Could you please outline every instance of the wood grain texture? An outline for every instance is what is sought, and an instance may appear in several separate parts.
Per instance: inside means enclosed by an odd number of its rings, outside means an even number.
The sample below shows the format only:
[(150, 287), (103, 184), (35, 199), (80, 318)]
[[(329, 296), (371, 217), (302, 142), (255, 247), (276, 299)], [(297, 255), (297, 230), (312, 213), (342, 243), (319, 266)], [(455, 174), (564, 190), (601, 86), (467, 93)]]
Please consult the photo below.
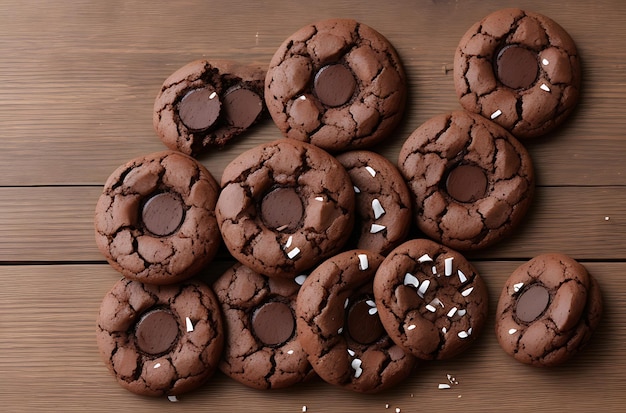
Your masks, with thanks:
[[(70, 2), (0, 0), (0, 307), (0, 412), (70, 411), (171, 411), (290, 412), (341, 412), (492, 411), (599, 411), (623, 411), (626, 403), (626, 346), (626, 153), (625, 80), (626, 2), (619, 0), (582, 1), (500, 0), (401, 0), (388, 2), (370, 0), (266, 1), (218, 1), (74, 0)], [(489, 286), (491, 311), (486, 329), (470, 351), (451, 361), (422, 364), (411, 378), (397, 388), (376, 396), (352, 394), (318, 381), (281, 391), (264, 392), (247, 389), (219, 373), (200, 390), (180, 397), (180, 403), (137, 397), (118, 386), (103, 366), (95, 342), (95, 320), (101, 299), (120, 276), (105, 263), (93, 240), (93, 211), (103, 184), (111, 172), (131, 158), (164, 149), (152, 128), (152, 104), (164, 79), (181, 65), (198, 58), (225, 58), (266, 64), (285, 37), (315, 20), (333, 17), (352, 17), (377, 29), (393, 43), (402, 58), (409, 80), (409, 100), (404, 120), (388, 143), (375, 149), (395, 162), (404, 139), (420, 124), (434, 115), (460, 108), (454, 90), (451, 70), (453, 55), (460, 37), (473, 23), (493, 11), (506, 7), (521, 7), (551, 16), (574, 37), (583, 65), (583, 93), (577, 109), (562, 128), (527, 145), (534, 162), (538, 184), (536, 199), (520, 230), (497, 246), (468, 255)], [(501, 288), (509, 274), (526, 259), (548, 251), (562, 251), (581, 261), (600, 282), (607, 312), (589, 347), (565, 366), (545, 371), (518, 364), (498, 347), (493, 330), (495, 304)], [(270, 120), (260, 125), (225, 149), (205, 155), (200, 160), (218, 180), (227, 164), (241, 151), (282, 136)], [(200, 275), (209, 282), (232, 263), (225, 252)], [(460, 382), (449, 390), (437, 390), (438, 383), (446, 383), (448, 373)]]

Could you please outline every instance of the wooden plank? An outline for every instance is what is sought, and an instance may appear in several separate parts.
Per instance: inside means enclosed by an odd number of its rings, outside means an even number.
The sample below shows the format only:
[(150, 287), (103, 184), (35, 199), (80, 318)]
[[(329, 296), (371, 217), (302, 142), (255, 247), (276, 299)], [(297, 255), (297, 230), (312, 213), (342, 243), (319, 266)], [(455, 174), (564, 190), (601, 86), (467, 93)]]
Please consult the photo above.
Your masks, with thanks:
[[(587, 348), (564, 366), (550, 370), (527, 367), (516, 362), (500, 349), (493, 333), (494, 311), (500, 289), (508, 275), (521, 262), (474, 262), (489, 286), (491, 311), (485, 329), (469, 352), (449, 361), (424, 363), (403, 384), (392, 390), (378, 395), (362, 395), (342, 390), (318, 381), (279, 391), (263, 392), (244, 387), (219, 373), (199, 390), (182, 396), (178, 405), (172, 405), (164, 398), (152, 399), (135, 396), (120, 388), (109, 374), (100, 358), (95, 341), (95, 321), (101, 299), (117, 279), (116, 273), (106, 265), (38, 266), (0, 266), (0, 362), (0, 397), (3, 401), (3, 411), (101, 411), (105, 405), (108, 410), (147, 412), (159, 408), (181, 408), (188, 412), (222, 411), (261, 412), (300, 412), (305, 405), (308, 412), (347, 411), (394, 412), (397, 406), (402, 412), (423, 411), (483, 411), (489, 406), (498, 406), (498, 410), (517, 412), (562, 410), (593, 411), (600, 405), (604, 411), (619, 411), (626, 400), (626, 382), (621, 378), (626, 365), (625, 331), (626, 319), (626, 290), (626, 263), (584, 263), (600, 282), (607, 309), (603, 322)], [(438, 383), (447, 383), (447, 374), (454, 376), (459, 383), (448, 390), (438, 390)]]
[[(534, 203), (522, 226), (512, 236), (494, 247), (467, 255), (476, 258), (512, 258), (523, 259), (548, 251), (561, 251), (582, 259), (605, 260), (626, 259), (626, 206), (623, 187), (540, 187), (537, 192)], [(101, 191), (101, 187), (37, 187), (33, 188), (0, 188), (0, 262), (69, 261), (96, 261), (104, 259), (95, 246), (93, 228), (94, 208)], [(418, 233), (414, 231), (413, 236), (418, 237)]]
[[(0, 28), (0, 120), (3, 148), (0, 154), (0, 186), (27, 185), (101, 184), (111, 170), (130, 158), (165, 148), (152, 130), (151, 113), (154, 98), (164, 78), (186, 62), (203, 56), (267, 62), (282, 40), (298, 28), (314, 20), (340, 14), (359, 19), (378, 29), (392, 41), (404, 60), (410, 82), (410, 97), (405, 120), (387, 147), (378, 149), (395, 161), (402, 142), (422, 122), (439, 113), (459, 109), (450, 72), (446, 74), (442, 66), (450, 64), (460, 36), (475, 21), (502, 3), (493, 1), (459, 3), (448, 1), (413, 4), (409, 2), (392, 6), (373, 2), (366, 7), (352, 7), (353, 2), (321, 1), (305, 13), (290, 2), (273, 2), (269, 5), (220, 3), (205, 7), (182, 7), (130, 1), (122, 8), (111, 2), (82, 1), (76, 6), (59, 6), (45, 13), (36, 13), (45, 3), (12, 1), (5, 2)], [(540, 141), (528, 143), (538, 171), (540, 185), (625, 185), (626, 171), (622, 133), (626, 125), (620, 109), (626, 105), (622, 75), (625, 56), (622, 45), (626, 28), (621, 22), (626, 15), (626, 3), (615, 1), (570, 4), (566, 7), (532, 0), (525, 6), (553, 17), (570, 31), (579, 46), (584, 65), (584, 91), (579, 108), (563, 128)], [(276, 127), (269, 121), (254, 130), (230, 149), (202, 158), (218, 176), (234, 155), (261, 142), (281, 137)], [(236, 25), (231, 18), (217, 19), (212, 16), (236, 16)]]

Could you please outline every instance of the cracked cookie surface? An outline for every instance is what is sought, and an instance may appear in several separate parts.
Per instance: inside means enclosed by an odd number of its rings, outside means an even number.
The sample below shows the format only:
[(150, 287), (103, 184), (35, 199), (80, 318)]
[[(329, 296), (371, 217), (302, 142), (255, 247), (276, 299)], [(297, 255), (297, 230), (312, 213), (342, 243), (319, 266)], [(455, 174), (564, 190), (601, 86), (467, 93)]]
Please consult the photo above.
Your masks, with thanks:
[(358, 150), (343, 153), (337, 156), (337, 160), (342, 164), (350, 176), (356, 196), (355, 221), (352, 239), (349, 244), (356, 248), (370, 250), (385, 255), (392, 249), (404, 241), (409, 231), (412, 220), (411, 207), (411, 195), (398, 169), (387, 158), (370, 151)]
[(350, 235), (354, 220), (354, 191), (348, 174), (337, 160), (319, 147), (292, 139), (281, 139), (262, 144), (241, 154), (227, 165), (222, 176), (222, 189), (216, 207), (216, 214), (224, 242), (231, 254), (240, 262), (257, 272), (272, 277), (293, 278), (341, 249)]
[(583, 266), (570, 257), (559, 253), (541, 254), (523, 264), (512, 273), (502, 290), (497, 307), (495, 331), (499, 343), (503, 350), (520, 362), (531, 365), (548, 367), (564, 363), (586, 345), (600, 321), (602, 310), (602, 299), (598, 283), (586, 270)]
[(128, 278), (151, 284), (170, 284), (191, 277), (215, 256), (221, 241), (215, 214), (215, 207), (219, 191), (218, 184), (206, 168), (189, 156), (173, 151), (163, 151), (134, 159), (116, 169), (107, 180), (96, 205), (94, 222), (96, 243), (100, 251), (114, 268)]
[(314, 369), (320, 377), (329, 383), (361, 393), (375, 393), (391, 387), (399, 383), (411, 373), (416, 359), (396, 345), (386, 333), (378, 316), (377, 307), (373, 299), (372, 284), (375, 271), (383, 260), (382, 256), (374, 252), (366, 250), (351, 250), (339, 254), (323, 262), (307, 277), (302, 286), (297, 299), (297, 320), (298, 336)]
[(574, 42), (566, 31), (554, 21), (543, 15), (518, 9), (503, 9), (493, 13), (476, 23), (464, 34), (455, 52), (454, 67), (454, 81), (457, 94), (463, 107), (467, 110), (481, 115), (501, 125), (519, 139), (532, 138), (545, 134), (559, 125), (569, 116), (578, 101), (581, 79), (579, 56)]
[(164, 82), (154, 102), (153, 115), (153, 125), (157, 134), (166, 146), (192, 156), (197, 156), (213, 148), (223, 147), (230, 140), (246, 131), (266, 114), (264, 99), (264, 82), (266, 71), (262, 66), (246, 65), (230, 61), (218, 60), (207, 61), (203, 59), (188, 63), (169, 76)]
[(398, 165), (414, 197), (414, 216), (419, 229), (428, 236), (454, 249), (461, 250), (479, 249), (491, 245), (505, 237), (517, 227), (525, 215), (531, 203), (534, 191), (534, 173), (530, 156), (524, 147), (508, 132), (494, 123), (476, 114), (461, 111), (435, 116), (420, 126), (407, 138), (400, 151)]
[(202, 283), (189, 281), (174, 285), (162, 286), (149, 285), (122, 278), (103, 298), (97, 320), (97, 342), (99, 350), (106, 365), (121, 386), (134, 393), (147, 396), (178, 395), (192, 390), (205, 383), (217, 368), (223, 345), (223, 330), (219, 304), (210, 288)]
[(256, 389), (273, 389), (284, 388), (309, 379), (314, 373), (297, 338), (295, 323), (295, 310), (297, 293), (300, 287), (294, 280), (265, 277), (238, 262), (212, 284), (221, 306), (225, 325), (225, 347), (219, 367), (223, 373), (243, 384)]
[(378, 269), (374, 279), (374, 295), (381, 321), (392, 339), (401, 347), (420, 359), (448, 359), (457, 355), (467, 349), (480, 333), (487, 317), (488, 305), (488, 293), (485, 283), (473, 267), (461, 254), (435, 242), (424, 239), (416, 239), (405, 242), (388, 254)]
[(265, 97), (268, 110), (276, 124), (286, 137), (308, 142), (332, 152), (368, 147), (390, 135), (401, 119), (404, 109), (406, 97), (406, 78), (399, 56), (387, 39), (370, 27), (351, 19), (329, 19), (303, 27), (284, 41), (272, 58), (265, 81)]

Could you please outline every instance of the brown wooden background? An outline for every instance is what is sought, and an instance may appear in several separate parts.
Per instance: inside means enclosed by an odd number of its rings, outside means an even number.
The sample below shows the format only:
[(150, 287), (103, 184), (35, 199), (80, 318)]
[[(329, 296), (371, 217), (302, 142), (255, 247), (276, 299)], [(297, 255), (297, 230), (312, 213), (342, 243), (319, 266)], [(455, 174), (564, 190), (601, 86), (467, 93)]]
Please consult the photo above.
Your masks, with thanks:
[[(301, 412), (304, 405), (308, 412), (374, 412), (519, 411), (623, 411), (626, 400), (626, 251), (626, 75), (626, 1), (500, 1), (496, 0), (384, 1), (354, 0), (278, 1), (200, 1), (78, 0), (66, 1), (0, 0), (0, 411), (143, 411), (164, 410), (232, 412)], [(248, 389), (218, 373), (206, 386), (181, 398), (178, 404), (131, 395), (116, 384), (100, 360), (95, 343), (95, 319), (101, 299), (120, 276), (103, 261), (93, 241), (93, 209), (106, 177), (118, 166), (133, 157), (164, 149), (151, 128), (152, 103), (163, 80), (184, 63), (202, 57), (267, 62), (285, 37), (314, 20), (333, 17), (352, 17), (377, 29), (395, 45), (404, 62), (410, 81), (410, 99), (405, 119), (389, 146), (380, 150), (395, 162), (402, 142), (420, 123), (441, 112), (458, 109), (450, 68), (458, 40), (470, 25), (497, 8), (518, 6), (546, 14), (561, 24), (577, 42), (584, 67), (584, 91), (577, 110), (562, 129), (529, 145), (538, 177), (537, 197), (524, 226), (515, 235), (498, 246), (469, 256), (489, 284), (492, 312), (485, 331), (468, 353), (447, 362), (425, 364), (403, 385), (377, 396), (356, 395), (317, 381), (282, 391), (262, 392)], [(604, 321), (586, 351), (564, 366), (548, 371), (520, 365), (500, 350), (493, 334), (493, 312), (501, 287), (513, 269), (532, 256), (558, 250), (580, 260), (600, 282), (606, 305)], [(226, 164), (240, 151), (280, 136), (276, 127), (268, 121), (227, 149), (201, 158), (218, 180)], [(449, 373), (460, 383), (449, 390), (438, 390), (438, 383), (446, 383)], [(227, 263), (219, 262), (207, 270), (208, 278), (222, 271)]]

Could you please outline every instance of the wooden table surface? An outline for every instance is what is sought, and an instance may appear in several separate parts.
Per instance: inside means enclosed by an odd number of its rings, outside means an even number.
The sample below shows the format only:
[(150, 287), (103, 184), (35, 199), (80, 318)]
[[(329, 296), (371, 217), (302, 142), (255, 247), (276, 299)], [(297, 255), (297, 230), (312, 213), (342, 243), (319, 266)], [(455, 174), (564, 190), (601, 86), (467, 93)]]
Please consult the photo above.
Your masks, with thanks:
[[(276, 412), (336, 412), (499, 411), (600, 411), (623, 411), (626, 395), (626, 166), (625, 116), (626, 102), (626, 1), (575, 1), (426, 0), (420, 1), (319, 0), (315, 1), (98, 1), (0, 0), (0, 410), (5, 412), (32, 411), (150, 411), (156, 408), (181, 411)], [(527, 145), (535, 163), (538, 185), (537, 196), (522, 228), (499, 246), (468, 255), (488, 283), (491, 309), (486, 329), (468, 352), (450, 361), (426, 363), (398, 388), (373, 396), (354, 394), (317, 381), (285, 390), (267, 392), (251, 390), (218, 373), (202, 389), (180, 397), (178, 403), (136, 396), (119, 387), (100, 360), (95, 341), (95, 319), (102, 298), (119, 277), (97, 251), (93, 234), (93, 210), (103, 184), (113, 170), (131, 158), (164, 149), (152, 128), (151, 113), (154, 98), (165, 77), (194, 58), (225, 58), (266, 63), (283, 40), (299, 28), (320, 18), (351, 17), (376, 28), (395, 45), (404, 63), (410, 82), (410, 97), (404, 121), (382, 152), (395, 162), (402, 142), (417, 126), (434, 115), (459, 108), (450, 69), (457, 42), (470, 25), (494, 10), (512, 5), (546, 14), (561, 24), (577, 42), (583, 65), (583, 93), (577, 109), (560, 130)], [(563, 251), (583, 263), (600, 282), (606, 309), (602, 323), (586, 350), (564, 366), (548, 370), (519, 365), (499, 348), (493, 330), (495, 305), (502, 285), (513, 269), (536, 254)], [(260, 143), (281, 137), (277, 128), (269, 120), (226, 149), (200, 158), (218, 180), (226, 164), (237, 154)], [(218, 275), (230, 262), (222, 260), (208, 267), (206, 277)], [(438, 390), (438, 383), (447, 383), (448, 373), (459, 382), (448, 390)]]

